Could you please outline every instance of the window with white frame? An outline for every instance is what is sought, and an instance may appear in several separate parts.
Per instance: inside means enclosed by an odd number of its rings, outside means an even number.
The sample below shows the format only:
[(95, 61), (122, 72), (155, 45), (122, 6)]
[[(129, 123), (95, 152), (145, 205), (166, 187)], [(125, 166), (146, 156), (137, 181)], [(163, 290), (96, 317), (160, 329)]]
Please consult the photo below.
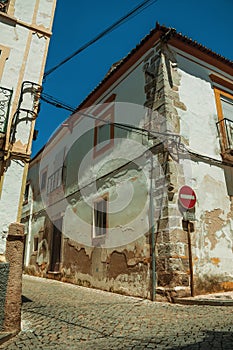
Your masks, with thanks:
[(23, 204), (27, 204), (28, 203), (29, 195), (30, 187), (30, 183), (27, 183), (25, 189), (24, 195), (24, 199)]
[(94, 211), (93, 216), (93, 236), (96, 237), (106, 235), (107, 231), (107, 197), (102, 197), (100, 198), (94, 202), (94, 206), (93, 211)]
[(42, 169), (40, 183), (40, 187), (41, 191), (45, 190), (46, 189), (47, 177), (47, 168), (43, 170)]
[(114, 142), (114, 103), (116, 95), (112, 94), (109, 98), (104, 101), (103, 104), (99, 105), (93, 113), (97, 119), (96, 119), (95, 123), (94, 136), (94, 158), (100, 155), (113, 146)]

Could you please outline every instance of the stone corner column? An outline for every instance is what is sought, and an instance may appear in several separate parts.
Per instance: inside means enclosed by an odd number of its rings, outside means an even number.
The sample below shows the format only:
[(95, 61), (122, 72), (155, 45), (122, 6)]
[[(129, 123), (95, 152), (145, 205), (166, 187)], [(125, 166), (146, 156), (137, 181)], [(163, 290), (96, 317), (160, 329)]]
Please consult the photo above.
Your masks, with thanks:
[(9, 227), (6, 245), (6, 260), (9, 264), (9, 274), (7, 286), (5, 305), (4, 322), (4, 331), (20, 331), (21, 327), (21, 305), (22, 283), (23, 258), (24, 246), (24, 225), (16, 222), (17, 223), (11, 223)]

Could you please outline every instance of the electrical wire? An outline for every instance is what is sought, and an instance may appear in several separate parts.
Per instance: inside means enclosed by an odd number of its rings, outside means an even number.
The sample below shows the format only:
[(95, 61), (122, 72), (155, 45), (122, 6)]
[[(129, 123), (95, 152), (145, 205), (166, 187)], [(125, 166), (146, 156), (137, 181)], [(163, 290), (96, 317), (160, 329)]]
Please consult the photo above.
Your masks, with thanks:
[(172, 137), (180, 138), (180, 135), (175, 134), (171, 133), (159, 132), (151, 131), (147, 129), (143, 128), (136, 127), (132, 125), (129, 125), (120, 123), (112, 122), (108, 120), (97, 117), (83, 112), (77, 111), (77, 109), (70, 106), (60, 101), (54, 97), (50, 95), (43, 93), (42, 92), (40, 98), (45, 102), (54, 106), (54, 107), (64, 109), (69, 111), (73, 113), (79, 114), (80, 116), (87, 117), (94, 120), (102, 122), (108, 125), (112, 125), (120, 129), (123, 129), (128, 131), (132, 131), (134, 132), (142, 135), (149, 134), (150, 137), (154, 138), (156, 134), (162, 136)]
[(45, 93), (41, 93), (41, 99), (47, 103), (52, 105), (57, 108), (62, 108), (71, 112), (79, 114), (81, 116), (90, 118), (94, 120), (100, 121), (106, 124), (115, 126), (117, 128), (133, 132), (144, 136), (148, 135), (153, 139), (160, 139), (161, 142), (161, 137), (164, 137), (164, 141), (170, 138), (174, 138), (173, 141), (176, 145), (179, 151), (178, 153), (178, 157), (184, 157), (185, 153), (190, 155), (196, 158), (206, 162), (211, 165), (224, 166), (229, 167), (233, 167), (232, 163), (214, 158), (201, 154), (195, 152), (191, 150), (181, 142), (181, 136), (177, 134), (165, 132), (159, 132), (153, 131), (143, 128), (141, 128), (130, 125), (108, 121), (92, 115), (83, 112), (77, 111), (77, 109), (70, 106), (60, 101), (54, 97)]
[[(179, 140), (178, 142), (173, 139), (178, 149), (178, 159), (190, 159), (190, 156), (197, 160), (197, 162), (199, 158), (202, 162), (206, 162), (209, 166), (214, 165), (221, 167), (233, 167), (233, 165), (229, 162), (223, 161), (201, 154), (195, 152), (191, 150), (185, 145), (181, 141), (181, 136), (176, 134), (161, 132), (150, 131), (146, 129), (128, 125), (119, 123), (110, 122), (92, 115), (77, 111), (78, 110), (58, 100), (52, 96), (44, 93), (41, 94), (41, 99), (50, 104), (58, 108), (62, 108), (81, 115), (81, 116), (90, 118), (96, 120), (101, 121), (107, 124), (113, 125), (116, 127), (141, 134), (141, 135), (145, 135), (145, 133), (156, 140), (159, 137), (155, 135), (163, 136), (167, 138), (175, 136)], [(65, 199), (60, 199), (46, 208), (45, 208), (33, 213), (33, 217), (41, 214), (47, 209), (59, 203)], [(66, 196), (66, 198), (71, 197), (82, 190), (87, 187), (93, 183), (88, 183), (82, 188), (74, 191)], [(152, 149), (159, 146), (163, 144), (163, 141), (149, 148)], [(119, 168), (125, 167), (129, 163), (135, 161), (134, 159)], [(110, 173), (103, 175), (99, 180), (104, 177), (109, 176)], [(166, 154), (170, 154), (168, 150)], [(26, 219), (29, 216), (25, 216)]]
[(158, 1), (159, 0), (146, 0), (141, 3), (125, 15), (119, 19), (100, 33), (92, 39), (83, 45), (70, 55), (68, 56), (59, 63), (45, 72), (44, 76), (44, 80), (45, 78), (56, 70), (74, 57), (76, 56), (86, 49), (109, 33), (116, 29), (117, 28), (121, 25), (137, 15), (150, 6)]

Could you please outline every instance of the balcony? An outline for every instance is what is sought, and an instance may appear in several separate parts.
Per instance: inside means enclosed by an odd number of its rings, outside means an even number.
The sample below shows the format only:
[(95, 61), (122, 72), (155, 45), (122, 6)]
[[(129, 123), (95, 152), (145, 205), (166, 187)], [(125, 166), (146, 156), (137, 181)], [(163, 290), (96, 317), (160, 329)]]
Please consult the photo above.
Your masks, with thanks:
[(11, 99), (13, 91), (13, 90), (8, 89), (0, 86), (0, 135), (6, 133), (7, 126), (8, 122), (9, 112)]
[(48, 179), (47, 188), (47, 194), (51, 193), (52, 192), (61, 186), (62, 184), (63, 167), (59, 167)]
[(225, 118), (216, 123), (220, 140), (221, 149), (222, 151), (222, 155), (228, 155), (233, 156), (233, 120), (232, 120)]
[(6, 13), (7, 11), (10, 0), (0, 0), (0, 12), (2, 12)]

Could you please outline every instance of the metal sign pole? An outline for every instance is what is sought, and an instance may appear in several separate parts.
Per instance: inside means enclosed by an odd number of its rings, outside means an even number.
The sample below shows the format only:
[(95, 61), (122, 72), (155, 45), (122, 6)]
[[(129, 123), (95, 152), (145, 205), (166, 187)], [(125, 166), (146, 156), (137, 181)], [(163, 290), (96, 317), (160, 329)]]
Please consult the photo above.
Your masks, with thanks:
[(188, 243), (189, 259), (190, 275), (190, 282), (191, 296), (194, 297), (194, 288), (193, 271), (193, 267), (192, 256), (191, 243), (190, 226), (190, 221), (187, 221), (187, 229)]

